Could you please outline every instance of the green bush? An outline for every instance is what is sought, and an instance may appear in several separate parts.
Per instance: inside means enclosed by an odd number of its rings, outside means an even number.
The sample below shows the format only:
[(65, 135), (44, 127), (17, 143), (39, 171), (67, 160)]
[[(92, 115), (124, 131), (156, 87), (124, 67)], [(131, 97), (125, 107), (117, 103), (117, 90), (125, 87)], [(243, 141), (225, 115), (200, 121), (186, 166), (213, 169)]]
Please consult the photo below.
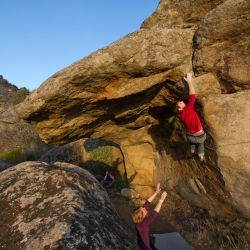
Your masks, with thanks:
[(15, 149), (17, 150), (8, 151), (10, 150), (4, 150), (4, 151), (0, 156), (0, 161), (7, 163), (16, 164), (17, 164), (23, 161), (23, 155), (20, 149)]
[(93, 163), (92, 164), (93, 171), (103, 173), (103, 175), (108, 168), (112, 168), (112, 156), (111, 147), (107, 146), (97, 146), (92, 150), (90, 154), (89, 161)]
[(12, 94), (12, 100), (14, 105), (15, 105), (23, 101), (24, 101), (24, 100), (29, 93), (30, 93), (29, 90), (24, 87), (22, 88), (21, 88)]
[(16, 149), (14, 150), (4, 150), (2, 154), (0, 156), (0, 162), (3, 162), (13, 164), (18, 164), (25, 161), (35, 161), (37, 160), (35, 155), (32, 153), (24, 152), (20, 149)]

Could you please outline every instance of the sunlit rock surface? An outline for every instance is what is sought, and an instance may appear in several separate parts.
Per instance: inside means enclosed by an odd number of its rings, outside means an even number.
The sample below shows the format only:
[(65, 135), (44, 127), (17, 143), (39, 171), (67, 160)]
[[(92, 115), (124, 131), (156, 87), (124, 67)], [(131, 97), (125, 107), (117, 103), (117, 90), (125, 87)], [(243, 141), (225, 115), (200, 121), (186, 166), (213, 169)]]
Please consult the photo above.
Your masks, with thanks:
[(142, 23), (141, 28), (158, 28), (156, 27), (165, 28), (172, 28), (170, 29), (177, 28), (175, 29), (184, 28), (197, 28), (197, 27), (204, 16), (211, 10), (215, 8), (222, 3), (227, 0), (196, 0), (198, 1), (192, 0), (184, 0), (180, 1), (172, 0), (161, 0), (155, 12)]

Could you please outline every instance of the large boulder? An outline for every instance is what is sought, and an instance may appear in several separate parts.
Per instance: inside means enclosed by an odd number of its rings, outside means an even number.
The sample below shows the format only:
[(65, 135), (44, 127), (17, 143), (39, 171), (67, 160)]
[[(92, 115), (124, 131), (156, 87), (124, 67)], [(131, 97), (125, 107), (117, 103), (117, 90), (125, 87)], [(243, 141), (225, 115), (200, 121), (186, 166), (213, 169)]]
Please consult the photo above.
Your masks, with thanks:
[(110, 201), (106, 192), (89, 172), (74, 165), (58, 162), (52, 165), (49, 165), (43, 162), (25, 162), (8, 169), (0, 173), (0, 216), (1, 220), (0, 241), (1, 249), (28, 249), (32, 250), (47, 249), (104, 249), (128, 249), (138, 249), (135, 235), (133, 235), (124, 221), (119, 215)]
[[(250, 219), (249, 202), (250, 196), (248, 180), (250, 160), (246, 148), (249, 144), (249, 110), (248, 106), (250, 40), (249, 35), (249, 18), (250, 8), (248, 0), (166, 1), (162, 0), (154, 14), (142, 24), (142, 29), (136, 31), (78, 61), (56, 73), (48, 79), (36, 90), (32, 92), (19, 109), (20, 116), (34, 127), (45, 142), (61, 145), (85, 137), (101, 137), (115, 142), (120, 145), (124, 156), (127, 177), (132, 188), (143, 197), (147, 197), (151, 191), (148, 187), (160, 182), (169, 191), (186, 199), (189, 204), (199, 207), (213, 216), (223, 219), (233, 220), (239, 218)], [(189, 151), (185, 129), (170, 109), (176, 100), (188, 100), (188, 88), (182, 77), (188, 72), (194, 72), (194, 85), (197, 95), (195, 108), (201, 119), (208, 136), (205, 145), (205, 162), (201, 164)], [(237, 188), (233, 188), (238, 179), (242, 184)]]
[[(182, 80), (184, 73), (191, 70), (192, 48), (193, 31), (189, 30), (155, 30), (139, 30), (80, 60), (60, 71), (47, 80), (36, 90), (31, 93), (26, 99), (19, 110), (20, 117), (26, 120), (34, 126), (43, 140), (49, 143), (65, 144), (74, 140), (92, 135), (116, 138), (122, 138), (114, 140), (119, 142), (124, 139), (126, 131), (137, 129), (151, 124), (160, 111), (154, 109), (166, 110), (166, 104), (170, 107), (174, 97), (174, 93), (169, 93), (169, 89), (177, 90), (174, 85)], [(120, 132), (114, 134), (114, 130)]]

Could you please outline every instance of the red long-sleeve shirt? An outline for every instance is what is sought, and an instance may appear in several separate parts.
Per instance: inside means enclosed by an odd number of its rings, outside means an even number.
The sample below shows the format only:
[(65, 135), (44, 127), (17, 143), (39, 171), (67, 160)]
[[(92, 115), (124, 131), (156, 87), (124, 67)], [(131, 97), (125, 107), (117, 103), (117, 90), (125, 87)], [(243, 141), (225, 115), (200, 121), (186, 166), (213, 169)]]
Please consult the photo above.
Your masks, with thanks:
[(198, 116), (194, 109), (193, 109), (195, 101), (196, 95), (194, 94), (190, 94), (189, 97), (188, 102), (183, 109), (182, 113), (178, 114), (179, 119), (181, 120), (186, 127), (188, 132), (192, 134), (194, 134), (198, 132), (203, 129), (202, 125)]

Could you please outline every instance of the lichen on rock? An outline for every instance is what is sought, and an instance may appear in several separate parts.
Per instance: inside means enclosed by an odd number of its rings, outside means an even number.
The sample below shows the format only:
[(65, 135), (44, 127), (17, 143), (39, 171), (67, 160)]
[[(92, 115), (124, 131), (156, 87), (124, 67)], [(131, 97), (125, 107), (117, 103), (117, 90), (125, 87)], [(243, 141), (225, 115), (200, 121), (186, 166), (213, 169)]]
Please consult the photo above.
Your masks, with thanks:
[(38, 249), (122, 249), (137, 249), (136, 236), (132, 234), (128, 227), (118, 214), (108, 197), (106, 192), (92, 175), (87, 171), (71, 164), (57, 162), (52, 165), (42, 162), (23, 162), (0, 173), (0, 216), (1, 220), (0, 243), (1, 249)]

